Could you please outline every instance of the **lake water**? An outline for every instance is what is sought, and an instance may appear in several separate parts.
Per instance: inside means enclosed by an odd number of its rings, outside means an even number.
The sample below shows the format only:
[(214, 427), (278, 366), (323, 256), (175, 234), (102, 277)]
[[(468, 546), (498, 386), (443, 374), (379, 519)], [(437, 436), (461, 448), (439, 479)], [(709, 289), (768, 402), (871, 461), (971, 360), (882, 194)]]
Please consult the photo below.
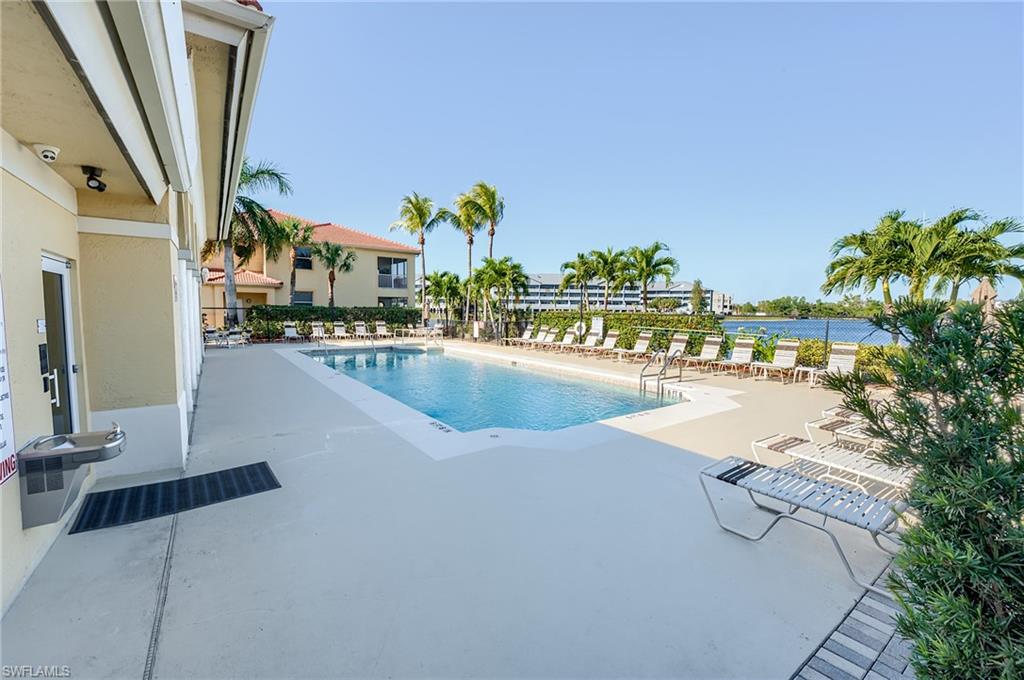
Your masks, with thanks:
[(741, 332), (769, 336), (778, 333), (781, 337), (807, 339), (814, 338), (823, 339), (826, 335), (826, 323), (829, 341), (854, 342), (868, 344), (891, 344), (891, 335), (887, 332), (878, 329), (865, 319), (794, 319), (776, 320), (756, 319), (734, 320), (727, 319), (722, 322), (726, 332), (731, 334)]

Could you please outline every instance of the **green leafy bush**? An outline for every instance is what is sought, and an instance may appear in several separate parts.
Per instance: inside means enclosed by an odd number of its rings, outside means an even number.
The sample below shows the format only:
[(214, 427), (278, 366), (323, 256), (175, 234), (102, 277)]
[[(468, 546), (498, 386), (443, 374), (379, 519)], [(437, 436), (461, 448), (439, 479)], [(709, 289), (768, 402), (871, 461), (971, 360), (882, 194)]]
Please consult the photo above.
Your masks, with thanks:
[[(583, 313), (583, 320), (589, 329), (593, 316), (603, 317), (605, 330), (620, 330), (620, 335), (617, 347), (632, 347), (635, 343), (641, 327), (665, 329), (655, 332), (652, 342), (652, 349), (663, 349), (668, 347), (674, 330), (687, 330), (711, 332), (721, 332), (721, 327), (713, 315), (681, 315), (657, 313), (627, 312), (605, 312), (601, 309)], [(535, 326), (545, 325), (559, 329), (559, 337), (581, 319), (578, 311), (558, 310), (537, 312), (533, 320)], [(699, 351), (699, 346), (694, 350), (694, 342), (703, 343), (703, 333), (696, 333), (690, 337), (688, 344), (689, 352)]]
[(881, 393), (870, 386), (865, 373), (826, 376), (825, 384), (844, 395), (844, 404), (866, 417), (870, 433), (885, 443), (877, 458), (888, 464), (918, 471), (907, 498), (917, 518), (908, 524), (889, 584), (902, 609), (897, 623), (900, 633), (914, 644), (912, 663), (919, 678), (1024, 678), (1024, 429), (1020, 401), (1024, 391), (1024, 302), (1012, 303), (996, 314), (997, 323), (986, 323), (978, 306), (968, 304), (949, 313), (944, 302), (911, 303), (901, 299), (889, 315), (877, 317), (874, 323), (884, 330), (898, 333), (908, 343), (903, 350), (883, 349), (872, 358), (871, 377), (888, 389)]
[(283, 325), (287, 320), (296, 322), (298, 332), (306, 334), (310, 333), (310, 322), (317, 321), (327, 322), (324, 329), (329, 333), (333, 331), (333, 321), (341, 322), (351, 325), (355, 321), (363, 321), (370, 323), (379, 320), (385, 321), (389, 327), (403, 326), (420, 322), (422, 313), (420, 309), (408, 307), (345, 307), (270, 305), (257, 305), (246, 310), (246, 325), (257, 339), (275, 339), (283, 336)]

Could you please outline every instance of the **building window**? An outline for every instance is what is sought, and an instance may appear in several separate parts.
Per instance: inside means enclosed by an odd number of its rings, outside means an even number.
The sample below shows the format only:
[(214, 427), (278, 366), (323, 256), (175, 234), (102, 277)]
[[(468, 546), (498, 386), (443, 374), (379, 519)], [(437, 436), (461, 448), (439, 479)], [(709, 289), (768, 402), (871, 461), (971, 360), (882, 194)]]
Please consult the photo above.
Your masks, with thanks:
[(403, 258), (378, 257), (378, 286), (382, 288), (406, 288), (408, 283), (407, 274), (407, 260)]
[(313, 263), (311, 249), (310, 247), (294, 247), (295, 257), (295, 268), (298, 269), (313, 270)]
[(292, 304), (294, 305), (313, 306), (313, 291), (302, 291), (296, 290), (294, 294)]
[(408, 306), (408, 298), (404, 297), (378, 297), (378, 307), (404, 307)]

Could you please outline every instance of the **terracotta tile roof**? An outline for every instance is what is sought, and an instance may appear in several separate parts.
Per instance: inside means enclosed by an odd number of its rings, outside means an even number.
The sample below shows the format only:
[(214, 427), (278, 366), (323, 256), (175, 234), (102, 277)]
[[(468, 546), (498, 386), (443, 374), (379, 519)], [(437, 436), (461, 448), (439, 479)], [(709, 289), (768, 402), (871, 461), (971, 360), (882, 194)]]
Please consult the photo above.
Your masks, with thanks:
[[(263, 274), (244, 269), (237, 269), (235, 272), (235, 281), (237, 286), (275, 287), (279, 287), (283, 286), (283, 282)], [(209, 276), (207, 282), (211, 284), (224, 284), (224, 270), (221, 268), (209, 268)]]
[(313, 225), (314, 231), (314, 241), (328, 241), (352, 247), (413, 253), (419, 254), (419, 248), (405, 244), (341, 225), (330, 223), (320, 223), (276, 210), (271, 209), (270, 213), (278, 220), (291, 218)]

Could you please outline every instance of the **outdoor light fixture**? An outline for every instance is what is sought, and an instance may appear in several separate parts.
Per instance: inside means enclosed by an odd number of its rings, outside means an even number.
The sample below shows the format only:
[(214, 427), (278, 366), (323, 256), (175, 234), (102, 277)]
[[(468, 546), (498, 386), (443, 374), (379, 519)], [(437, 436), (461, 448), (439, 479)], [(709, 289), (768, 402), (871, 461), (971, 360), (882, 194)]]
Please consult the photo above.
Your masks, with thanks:
[(107, 186), (100, 178), (102, 174), (102, 169), (91, 166), (82, 166), (83, 175), (84, 173), (87, 177), (86, 182), (87, 187), (102, 193), (106, 190)]
[(201, 282), (205, 285), (208, 281), (210, 276), (210, 269), (205, 266), (201, 268), (200, 273)]

